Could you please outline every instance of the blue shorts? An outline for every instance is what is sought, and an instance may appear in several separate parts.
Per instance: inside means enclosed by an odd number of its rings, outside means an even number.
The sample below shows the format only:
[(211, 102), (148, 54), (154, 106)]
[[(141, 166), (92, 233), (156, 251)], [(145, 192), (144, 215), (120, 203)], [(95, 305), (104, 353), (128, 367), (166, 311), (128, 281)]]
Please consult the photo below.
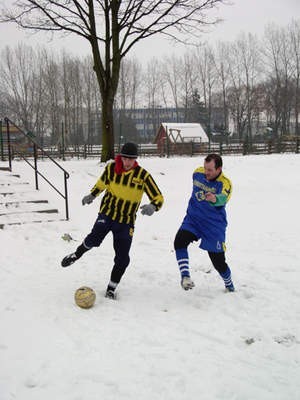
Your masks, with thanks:
[(115, 265), (124, 268), (126, 268), (130, 260), (129, 256), (129, 252), (131, 247), (134, 229), (133, 225), (131, 224), (120, 223), (103, 214), (98, 214), (97, 218), (91, 232), (86, 237), (83, 242), (86, 248), (99, 247), (102, 242), (109, 232), (112, 232), (113, 236), (113, 245), (115, 252)]
[(226, 227), (222, 228), (223, 227), (216, 227), (206, 222), (197, 223), (187, 215), (186, 215), (181, 225), (180, 229), (190, 231), (196, 236), (198, 240), (201, 240), (199, 246), (202, 249), (211, 252), (215, 252), (217, 253), (226, 251), (225, 238), (225, 231)]

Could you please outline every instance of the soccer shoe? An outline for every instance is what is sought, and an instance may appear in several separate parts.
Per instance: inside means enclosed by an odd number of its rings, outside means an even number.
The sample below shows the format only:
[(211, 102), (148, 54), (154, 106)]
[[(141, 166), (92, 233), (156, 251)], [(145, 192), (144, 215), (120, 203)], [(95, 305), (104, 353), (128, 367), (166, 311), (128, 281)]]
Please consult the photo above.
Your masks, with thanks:
[(195, 285), (193, 281), (192, 281), (190, 277), (186, 276), (184, 276), (181, 281), (181, 285), (184, 290), (188, 290), (192, 289)]
[(67, 267), (74, 263), (77, 259), (77, 257), (75, 253), (71, 253), (73, 254), (67, 255), (66, 258), (65, 256), (61, 262), (61, 266), (63, 267)]
[(115, 295), (114, 291), (108, 289), (106, 292), (105, 297), (110, 299), (115, 300), (116, 298), (116, 293)]
[(235, 290), (235, 288), (233, 284), (231, 283), (230, 285), (226, 286), (225, 285), (225, 290), (229, 292), (234, 292)]

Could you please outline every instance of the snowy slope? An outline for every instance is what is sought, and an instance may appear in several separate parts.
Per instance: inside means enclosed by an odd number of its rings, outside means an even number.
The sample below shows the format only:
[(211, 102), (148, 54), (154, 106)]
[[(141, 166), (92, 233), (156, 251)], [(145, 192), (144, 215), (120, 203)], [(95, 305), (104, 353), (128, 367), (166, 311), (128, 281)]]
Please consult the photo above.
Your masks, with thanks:
[[(99, 203), (83, 207), (80, 202), (104, 168), (94, 160), (65, 162), (64, 167), (69, 171), (70, 221), (16, 226), (0, 230), (0, 283), (0, 400), (83, 400), (123, 400), (127, 399), (156, 400), (298, 400), (300, 395), (300, 270), (299, 239), (300, 155), (272, 155), (268, 156), (224, 157), (224, 172), (233, 180), (234, 190), (228, 208), (227, 261), (231, 267), (237, 292), (225, 294), (221, 279), (212, 268), (207, 255), (195, 244), (190, 246), (191, 272), (196, 285), (194, 291), (184, 292), (181, 288), (173, 247), (174, 236), (184, 215), (191, 188), (191, 176), (194, 169), (203, 163), (203, 158), (139, 159), (140, 164), (151, 172), (166, 197), (163, 210), (151, 217), (138, 215), (131, 255), (131, 264), (118, 289), (119, 301), (112, 301), (103, 297), (112, 266), (113, 256), (111, 236), (107, 237), (101, 248), (92, 250), (70, 268), (62, 269), (59, 264), (63, 256), (73, 251), (90, 229), (96, 217)], [(96, 305), (88, 311), (75, 306), (73, 296), (76, 289), (84, 284), (93, 287), (97, 294)], [(32, 180), (31, 173), (23, 163), (14, 163), (14, 170)], [(63, 202), (56, 199), (55, 193), (51, 193), (52, 205), (64, 211)], [(54, 177), (59, 175), (45, 161), (42, 167)], [(75, 239), (68, 243), (60, 237), (67, 232)]]

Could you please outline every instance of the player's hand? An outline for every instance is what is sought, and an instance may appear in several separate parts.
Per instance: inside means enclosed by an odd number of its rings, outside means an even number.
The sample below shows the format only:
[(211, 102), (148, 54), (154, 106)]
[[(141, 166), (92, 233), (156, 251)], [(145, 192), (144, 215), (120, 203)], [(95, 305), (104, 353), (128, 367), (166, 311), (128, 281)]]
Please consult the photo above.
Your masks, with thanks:
[(146, 215), (150, 216), (154, 213), (156, 209), (154, 205), (150, 203), (151, 204), (147, 204), (140, 206), (142, 215)]
[(213, 202), (211, 203), (216, 203), (216, 195), (210, 192), (209, 192), (205, 194), (205, 197), (206, 201)]
[(89, 204), (90, 204), (95, 200), (95, 196), (91, 195), (93, 194), (89, 194), (85, 196), (84, 196), (82, 200), (82, 205)]

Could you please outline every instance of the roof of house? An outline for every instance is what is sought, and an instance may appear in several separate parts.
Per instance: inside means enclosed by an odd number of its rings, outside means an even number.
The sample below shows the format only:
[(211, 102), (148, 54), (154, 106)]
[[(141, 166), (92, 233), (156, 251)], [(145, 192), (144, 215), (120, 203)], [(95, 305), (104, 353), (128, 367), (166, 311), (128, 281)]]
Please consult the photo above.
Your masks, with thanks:
[(198, 142), (208, 142), (208, 137), (205, 132), (200, 123), (171, 123), (163, 122), (161, 124), (163, 128), (168, 130), (168, 134), (170, 142), (188, 142), (193, 141)]

